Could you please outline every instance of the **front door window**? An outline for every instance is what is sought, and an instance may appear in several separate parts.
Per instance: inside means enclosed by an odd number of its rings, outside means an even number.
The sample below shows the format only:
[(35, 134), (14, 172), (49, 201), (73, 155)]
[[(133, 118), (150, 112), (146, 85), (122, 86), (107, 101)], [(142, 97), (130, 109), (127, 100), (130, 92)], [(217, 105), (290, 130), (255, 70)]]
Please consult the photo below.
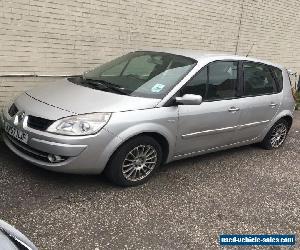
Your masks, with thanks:
[(209, 64), (200, 70), (183, 88), (181, 92), (182, 95), (186, 94), (190, 94), (201, 95), (204, 101), (211, 101), (227, 99), (231, 99), (236, 97), (236, 93), (238, 78), (238, 72), (237, 74), (238, 66), (238, 62), (234, 61), (217, 61)]

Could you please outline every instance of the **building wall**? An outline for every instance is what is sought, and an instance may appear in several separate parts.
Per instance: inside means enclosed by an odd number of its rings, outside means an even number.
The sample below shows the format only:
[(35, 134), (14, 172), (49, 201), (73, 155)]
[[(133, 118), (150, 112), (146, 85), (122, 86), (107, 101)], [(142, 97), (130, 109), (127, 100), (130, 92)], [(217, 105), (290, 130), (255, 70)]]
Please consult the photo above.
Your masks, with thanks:
[[(253, 45), (250, 55), (282, 64), (300, 73), (300, 0), (294, 0), (287, 1), (281, 0), (172, 0), (35, 0), (0, 0), (0, 75), (29, 74), (45, 74), (49, 75), (72, 74), (77, 74), (131, 50), (153, 47), (180, 48), (194, 49), (206, 51), (218, 51), (245, 55)], [(46, 78), (0, 77), (0, 107), (8, 99), (22, 91), (45, 81), (52, 81)]]

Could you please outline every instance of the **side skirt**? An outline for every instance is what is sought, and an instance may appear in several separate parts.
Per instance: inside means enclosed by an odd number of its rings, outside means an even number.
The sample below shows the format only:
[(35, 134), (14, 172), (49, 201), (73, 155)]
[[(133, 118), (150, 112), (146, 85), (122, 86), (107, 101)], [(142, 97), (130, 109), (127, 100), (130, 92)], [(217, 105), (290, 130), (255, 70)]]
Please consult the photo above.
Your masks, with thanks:
[(246, 140), (241, 142), (237, 142), (230, 144), (212, 148), (204, 150), (196, 151), (184, 154), (175, 155), (173, 158), (173, 160), (177, 160), (190, 157), (201, 155), (208, 153), (215, 152), (223, 150), (237, 147), (251, 144), (259, 142), (262, 140), (260, 137), (256, 137), (250, 140)]

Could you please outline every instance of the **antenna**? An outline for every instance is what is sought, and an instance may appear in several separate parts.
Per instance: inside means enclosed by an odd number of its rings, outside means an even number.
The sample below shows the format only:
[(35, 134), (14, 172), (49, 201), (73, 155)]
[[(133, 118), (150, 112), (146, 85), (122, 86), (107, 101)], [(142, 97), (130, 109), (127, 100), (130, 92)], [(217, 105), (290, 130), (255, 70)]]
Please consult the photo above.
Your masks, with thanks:
[(253, 43), (248, 52), (246, 56), (247, 58), (250, 53), (255, 43), (253, 41)]

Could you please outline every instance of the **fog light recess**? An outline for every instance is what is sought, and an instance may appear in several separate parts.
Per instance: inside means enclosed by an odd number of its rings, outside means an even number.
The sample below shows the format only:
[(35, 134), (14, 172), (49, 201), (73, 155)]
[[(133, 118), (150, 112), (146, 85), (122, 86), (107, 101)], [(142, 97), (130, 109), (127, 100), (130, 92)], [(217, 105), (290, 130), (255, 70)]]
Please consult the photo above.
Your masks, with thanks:
[(65, 159), (61, 156), (52, 154), (49, 154), (48, 157), (49, 162), (53, 163), (57, 163), (62, 161)]

